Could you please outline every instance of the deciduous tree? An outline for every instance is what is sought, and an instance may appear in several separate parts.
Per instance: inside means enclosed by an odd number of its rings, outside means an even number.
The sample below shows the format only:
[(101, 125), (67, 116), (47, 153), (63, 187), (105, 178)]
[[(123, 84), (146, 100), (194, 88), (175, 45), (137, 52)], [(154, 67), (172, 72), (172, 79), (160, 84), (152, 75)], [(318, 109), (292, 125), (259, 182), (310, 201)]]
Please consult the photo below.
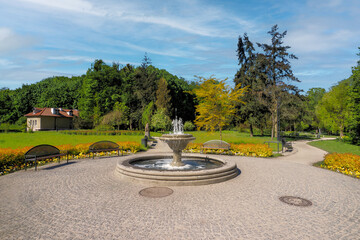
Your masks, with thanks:
[(220, 132), (220, 137), (222, 140), (222, 131), (223, 127), (229, 124), (236, 111), (235, 107), (239, 102), (244, 103), (241, 99), (246, 89), (238, 85), (233, 89), (226, 85), (226, 79), (222, 80), (218, 80), (212, 76), (207, 79), (202, 77), (198, 77), (201, 83), (199, 87), (194, 89), (193, 91), (199, 103), (196, 107), (196, 111), (197, 115), (195, 121), (195, 123), (199, 129), (204, 128), (205, 130), (209, 130), (213, 131), (218, 129)]

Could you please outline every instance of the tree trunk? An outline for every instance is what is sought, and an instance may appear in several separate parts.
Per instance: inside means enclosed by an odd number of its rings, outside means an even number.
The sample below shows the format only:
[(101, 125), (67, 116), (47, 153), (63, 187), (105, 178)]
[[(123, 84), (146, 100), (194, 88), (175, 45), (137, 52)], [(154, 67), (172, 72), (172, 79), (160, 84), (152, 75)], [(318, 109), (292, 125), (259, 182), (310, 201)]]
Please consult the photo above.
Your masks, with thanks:
[(340, 138), (343, 138), (344, 136), (344, 128), (342, 123), (339, 127), (340, 134)]
[(261, 130), (261, 136), (265, 135), (264, 134), (264, 129), (263, 128), (259, 129)]
[(253, 126), (254, 125), (250, 124), (250, 136), (253, 137)]
[(274, 139), (272, 138), (277, 137), (277, 128), (278, 130), (277, 121), (277, 111), (275, 111), (272, 116), (272, 126), (271, 139)]

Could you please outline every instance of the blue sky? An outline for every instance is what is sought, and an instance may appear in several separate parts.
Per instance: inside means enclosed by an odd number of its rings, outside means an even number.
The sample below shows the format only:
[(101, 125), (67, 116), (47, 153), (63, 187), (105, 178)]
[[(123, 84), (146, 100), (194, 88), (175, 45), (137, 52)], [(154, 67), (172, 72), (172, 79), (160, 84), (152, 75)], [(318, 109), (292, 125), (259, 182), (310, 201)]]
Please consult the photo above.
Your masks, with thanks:
[(351, 75), (351, 68), (360, 59), (356, 55), (360, 46), (360, 0), (331, 0), (295, 1), (275, 0), (235, 1), (159, 0), (135, 0), (129, 1), (113, 0), (94, 1), (90, 0), (17, 0), (8, 1), (0, 0), (0, 88), (6, 87), (13, 89), (42, 80), (47, 77), (80, 75), (85, 73), (95, 59), (102, 59), (107, 63), (117, 62), (121, 64), (130, 63), (138, 67), (146, 51), (154, 66), (191, 81), (195, 75), (207, 77), (214, 74), (217, 78), (228, 78), (230, 85), (238, 68), (236, 52), (238, 36), (246, 32), (252, 42), (270, 42), (268, 32), (273, 25), (278, 24), (281, 31), (288, 31), (284, 44), (291, 46), (290, 52), (295, 54), (300, 59), (292, 61), (293, 71), (302, 82), (297, 85), (306, 91), (313, 87), (328, 88)]

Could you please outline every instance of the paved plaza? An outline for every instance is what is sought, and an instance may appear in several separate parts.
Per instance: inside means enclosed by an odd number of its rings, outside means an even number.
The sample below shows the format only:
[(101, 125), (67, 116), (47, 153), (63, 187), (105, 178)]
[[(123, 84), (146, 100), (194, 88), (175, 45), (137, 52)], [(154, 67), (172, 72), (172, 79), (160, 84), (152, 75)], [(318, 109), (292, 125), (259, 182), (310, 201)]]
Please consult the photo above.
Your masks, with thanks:
[[(36, 173), (33, 169), (17, 172), (0, 177), (0, 239), (303, 239), (360, 239), (360, 180), (351, 177), (311, 166), (313, 162), (322, 161), (325, 152), (310, 146), (303, 142), (294, 143), (295, 153), (277, 158), (261, 158), (220, 156), (225, 159), (236, 162), (242, 174), (231, 180), (216, 184), (200, 186), (169, 187), (174, 191), (171, 195), (161, 198), (152, 198), (141, 196), (138, 191), (153, 185), (142, 185), (122, 180), (115, 172), (116, 165), (121, 157), (91, 159), (72, 161), (60, 165), (56, 163), (40, 167)], [(302, 207), (289, 205), (278, 200), (282, 196), (294, 196), (304, 198), (312, 202), (312, 206)], [(149, 152), (170, 151), (159, 143), (157, 148)]]

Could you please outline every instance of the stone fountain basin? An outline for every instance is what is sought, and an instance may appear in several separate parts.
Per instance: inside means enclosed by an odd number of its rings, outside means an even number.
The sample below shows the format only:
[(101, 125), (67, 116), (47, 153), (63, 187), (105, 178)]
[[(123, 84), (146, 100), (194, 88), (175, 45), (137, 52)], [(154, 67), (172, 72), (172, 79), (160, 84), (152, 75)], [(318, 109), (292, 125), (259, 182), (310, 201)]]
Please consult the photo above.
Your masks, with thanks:
[[(163, 170), (147, 169), (134, 166), (132, 163), (143, 160), (147, 160), (168, 158), (172, 158), (171, 154), (167, 153), (165, 154), (160, 154), (137, 156), (127, 156), (119, 161), (116, 168), (116, 174), (125, 180), (141, 183), (150, 184), (161, 186), (181, 186), (200, 185), (204, 185), (222, 182), (236, 177), (239, 173), (239, 171), (235, 163), (231, 161), (227, 161), (214, 157), (208, 157), (208, 159), (222, 163), (220, 167), (212, 169), (194, 170)], [(205, 160), (206, 157), (202, 155), (187, 155), (184, 157), (201, 160)]]

